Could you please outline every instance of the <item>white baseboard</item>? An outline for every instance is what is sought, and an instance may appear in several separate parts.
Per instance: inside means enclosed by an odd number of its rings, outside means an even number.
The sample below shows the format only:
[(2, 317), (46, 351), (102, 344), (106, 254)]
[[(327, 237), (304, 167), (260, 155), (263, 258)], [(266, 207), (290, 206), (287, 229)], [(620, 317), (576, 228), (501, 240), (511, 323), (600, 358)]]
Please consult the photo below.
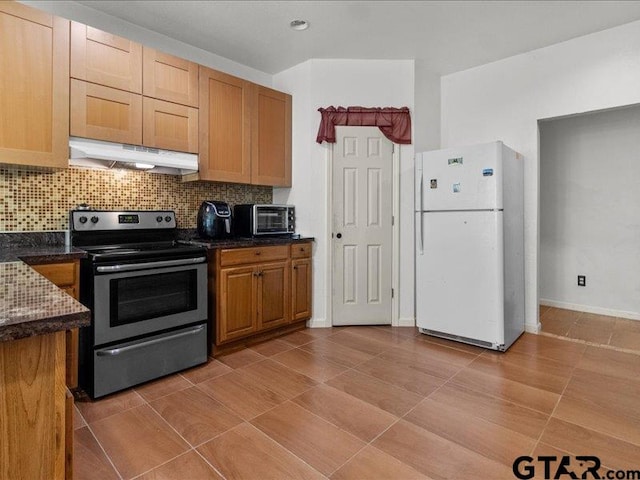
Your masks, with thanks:
[(566, 309), (571, 310), (609, 316), (623, 318), (634, 320), (640, 320), (640, 312), (630, 312), (619, 310), (570, 303), (546, 299), (539, 299), (539, 303), (540, 305)]
[(402, 327), (415, 327), (415, 318), (413, 317), (402, 317), (398, 319), (398, 324), (395, 326)]
[(525, 323), (525, 332), (537, 334), (541, 331), (541, 326), (540, 322), (535, 323), (537, 324), (529, 324)]
[(324, 318), (312, 318), (311, 320), (307, 321), (306, 325), (310, 328), (328, 328), (332, 326), (326, 322), (328, 321)]

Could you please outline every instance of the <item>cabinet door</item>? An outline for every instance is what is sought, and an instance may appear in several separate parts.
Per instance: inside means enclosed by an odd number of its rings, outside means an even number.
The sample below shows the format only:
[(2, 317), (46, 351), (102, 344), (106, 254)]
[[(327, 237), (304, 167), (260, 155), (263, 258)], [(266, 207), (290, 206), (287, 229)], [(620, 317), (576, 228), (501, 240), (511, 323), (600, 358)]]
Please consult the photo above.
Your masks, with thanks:
[(140, 145), (142, 141), (142, 99), (141, 95), (131, 93), (77, 80), (71, 79), (71, 107), (70, 134), (75, 136), (121, 143)]
[(15, 2), (0, 2), (0, 162), (5, 164), (28, 165), (44, 167), (68, 167), (69, 97), (69, 22), (65, 20)]
[(198, 109), (186, 106), (146, 97), (143, 97), (143, 145), (156, 148), (196, 153), (198, 152)]
[(150, 97), (197, 108), (198, 104), (198, 65), (184, 59), (160, 52), (152, 48), (143, 46), (143, 95)]
[(224, 182), (247, 183), (251, 182), (250, 145), (249, 82), (200, 66), (199, 136), (199, 179)]
[(311, 317), (312, 293), (312, 266), (310, 257), (302, 259), (296, 259), (292, 260), (292, 296), (291, 300), (292, 306), (292, 321), (308, 319)]
[(268, 264), (260, 264), (256, 266), (258, 273), (258, 330), (262, 330), (282, 325), (288, 323), (290, 318), (289, 281), (289, 273), (290, 263), (288, 261)]
[(71, 22), (71, 77), (105, 86), (140, 94), (142, 93), (142, 46), (129, 40), (77, 22)]
[(217, 344), (253, 333), (256, 329), (257, 314), (256, 310), (257, 270), (252, 266), (247, 267), (225, 268), (219, 271), (219, 294), (217, 299), (218, 305), (216, 322), (217, 326)]
[(252, 85), (253, 97), (251, 131), (252, 135), (251, 144), (251, 184), (287, 187), (291, 186), (291, 120), (292, 100), (290, 95), (257, 85)]

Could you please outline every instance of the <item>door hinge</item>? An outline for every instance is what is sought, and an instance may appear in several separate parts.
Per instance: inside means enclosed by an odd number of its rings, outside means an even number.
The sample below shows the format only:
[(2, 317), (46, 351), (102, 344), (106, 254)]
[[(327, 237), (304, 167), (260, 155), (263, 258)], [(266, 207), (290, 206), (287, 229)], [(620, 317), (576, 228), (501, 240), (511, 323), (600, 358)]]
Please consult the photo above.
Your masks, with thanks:
[(395, 151), (395, 143), (392, 143), (392, 153), (396, 152)]
[(391, 298), (394, 298), (394, 290), (392, 287), (391, 292)]
[(395, 218), (396, 217), (392, 216), (392, 226), (394, 226), (395, 222)]

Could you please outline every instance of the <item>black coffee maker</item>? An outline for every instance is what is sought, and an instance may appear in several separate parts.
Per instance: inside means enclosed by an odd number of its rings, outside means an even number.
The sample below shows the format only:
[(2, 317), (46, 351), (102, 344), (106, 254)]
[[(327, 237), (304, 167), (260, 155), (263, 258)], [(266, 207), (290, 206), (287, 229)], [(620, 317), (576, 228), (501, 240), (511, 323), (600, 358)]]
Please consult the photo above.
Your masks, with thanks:
[(231, 237), (231, 209), (227, 203), (219, 201), (204, 201), (199, 208), (197, 219), (197, 230), (198, 234), (201, 238), (214, 239), (219, 239)]

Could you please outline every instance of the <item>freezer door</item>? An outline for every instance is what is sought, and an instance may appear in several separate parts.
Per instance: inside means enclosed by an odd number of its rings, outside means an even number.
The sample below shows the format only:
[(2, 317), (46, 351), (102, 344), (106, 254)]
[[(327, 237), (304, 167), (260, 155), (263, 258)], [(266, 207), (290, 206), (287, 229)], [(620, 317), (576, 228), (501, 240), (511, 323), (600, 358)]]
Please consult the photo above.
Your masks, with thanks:
[(422, 193), (422, 208), (416, 209), (428, 211), (482, 209), (502, 209), (502, 142), (494, 142), (485, 144), (422, 153), (422, 182), (424, 189)]
[[(423, 252), (416, 255), (416, 322), (418, 327), (497, 344), (504, 344), (504, 304), (503, 299), (504, 283), (503, 260), (503, 216), (502, 212), (465, 211), (459, 212), (416, 213), (416, 223), (424, 225)], [(416, 244), (420, 246), (420, 228), (416, 228), (417, 235)]]

